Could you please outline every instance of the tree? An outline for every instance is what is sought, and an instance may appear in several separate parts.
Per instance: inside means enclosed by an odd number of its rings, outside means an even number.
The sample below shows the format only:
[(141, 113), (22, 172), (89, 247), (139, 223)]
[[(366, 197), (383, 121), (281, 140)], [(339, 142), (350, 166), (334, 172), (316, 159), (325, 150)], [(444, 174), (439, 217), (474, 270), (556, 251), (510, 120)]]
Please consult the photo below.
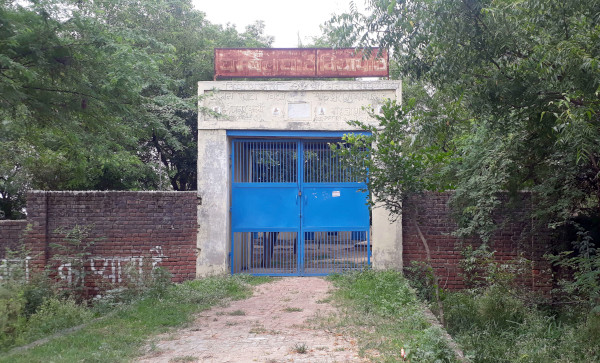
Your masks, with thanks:
[[(0, 86), (0, 143), (4, 156), (0, 171), (0, 190), (3, 212), (10, 217), (18, 215), (23, 203), (23, 191), (30, 187), (44, 189), (104, 189), (155, 188), (161, 185), (150, 165), (145, 165), (137, 155), (138, 141), (145, 132), (140, 124), (129, 123), (124, 120), (137, 114), (150, 101), (141, 94), (148, 84), (159, 83), (162, 79), (157, 65), (169, 57), (168, 50), (151, 55), (134, 45), (135, 34), (125, 37), (122, 30), (111, 28), (104, 23), (71, 6), (73, 2), (39, 1), (26, 6), (19, 3), (4, 2), (0, 12)], [(134, 71), (143, 68), (145, 72)]]
[(273, 39), (263, 35), (264, 25), (258, 21), (241, 34), (232, 26), (223, 27), (209, 23), (202, 12), (193, 9), (190, 0), (101, 1), (45, 0), (28, 2), (0, 1), (0, 183), (0, 208), (6, 218), (19, 218), (24, 206), (24, 193), (29, 188), (62, 190), (87, 189), (158, 189), (191, 190), (196, 188), (197, 81), (212, 79), (212, 59), (214, 46), (269, 46)]
[(456, 192), (452, 201), (460, 214), (461, 235), (478, 234), (487, 242), (495, 225), (491, 215), (500, 205), (502, 192), (535, 191), (536, 219), (552, 227), (572, 221), (574, 215), (600, 215), (600, 209), (600, 44), (600, 3), (579, 0), (569, 1), (528, 0), (524, 1), (419, 0), (415, 1), (370, 1), (367, 16), (354, 11), (334, 17), (330, 22), (341, 45), (376, 46), (390, 48), (401, 75), (418, 83), (431, 97), (417, 101), (417, 110), (410, 119), (416, 153), (433, 149), (452, 153), (450, 158), (440, 158), (439, 169)]
[[(600, 255), (595, 247), (600, 241), (596, 231), (600, 215), (600, 37), (600, 2), (579, 0), (565, 1), (527, 0), (516, 2), (508, 0), (420, 0), (380, 1), (370, 0), (368, 14), (364, 15), (354, 11), (333, 17), (328, 24), (341, 45), (363, 47), (376, 46), (390, 48), (400, 76), (411, 82), (409, 92), (417, 95), (414, 107), (408, 113), (393, 105), (384, 112), (385, 120), (374, 133), (378, 147), (372, 151), (374, 163), (381, 162), (393, 172), (379, 174), (369, 185), (394, 214), (399, 212), (397, 205), (407, 193), (430, 189), (455, 189), (451, 202), (460, 226), (456, 233), (460, 236), (479, 235), (486, 247), (498, 222), (492, 216), (508, 202), (502, 197), (508, 193), (510, 203), (519, 203), (518, 192), (530, 190), (534, 207), (531, 216), (540, 226), (563, 229), (572, 225), (575, 254), (571, 250), (554, 261), (573, 269), (575, 279), (567, 284), (569, 296), (580, 294), (593, 306), (600, 306)], [(390, 147), (396, 153), (397, 163), (388, 157)], [(388, 140), (405, 143), (401, 147), (385, 144)]]
[(164, 62), (159, 65), (159, 71), (174, 82), (165, 86), (173, 94), (151, 110), (152, 124), (151, 137), (146, 140), (143, 146), (144, 160), (154, 161), (162, 166), (173, 190), (196, 190), (197, 146), (197, 82), (204, 80), (212, 80), (214, 67), (213, 62), (213, 52), (215, 47), (270, 47), (273, 41), (272, 37), (264, 35), (264, 22), (258, 21), (247, 26), (244, 32), (240, 34), (232, 25), (222, 26), (209, 23), (204, 13), (193, 8), (190, 0), (165, 1), (161, 0), (147, 0), (143, 2), (125, 0), (123, 1), (100, 3), (103, 15), (111, 25), (141, 32), (159, 42), (173, 47), (173, 59), (169, 62)]

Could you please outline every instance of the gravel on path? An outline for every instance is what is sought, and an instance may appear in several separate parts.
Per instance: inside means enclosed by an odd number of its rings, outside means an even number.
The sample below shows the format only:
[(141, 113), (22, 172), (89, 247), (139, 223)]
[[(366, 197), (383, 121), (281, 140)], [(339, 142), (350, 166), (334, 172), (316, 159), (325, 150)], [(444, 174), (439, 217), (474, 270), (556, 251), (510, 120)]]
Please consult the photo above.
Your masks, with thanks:
[(270, 363), (287, 362), (367, 362), (359, 357), (355, 340), (331, 331), (320, 329), (317, 324), (311, 324), (309, 320), (323, 318), (337, 312), (328, 300), (331, 283), (322, 278), (314, 277), (290, 277), (281, 279), (255, 287), (253, 296), (244, 300), (234, 301), (225, 307), (217, 307), (199, 314), (190, 326), (172, 333), (159, 336), (157, 341), (149, 345), (148, 353), (138, 361), (150, 363), (159, 362), (171, 363), (178, 362), (266, 362)]

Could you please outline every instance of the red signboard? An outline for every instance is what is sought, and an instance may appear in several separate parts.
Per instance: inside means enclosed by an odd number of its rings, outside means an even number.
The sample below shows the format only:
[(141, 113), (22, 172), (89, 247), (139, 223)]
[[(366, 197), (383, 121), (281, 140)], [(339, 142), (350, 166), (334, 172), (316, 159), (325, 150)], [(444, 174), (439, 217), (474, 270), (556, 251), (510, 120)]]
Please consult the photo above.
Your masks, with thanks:
[(337, 49), (321, 48), (290, 48), (286, 49), (268, 48), (245, 48), (241, 49), (223, 48), (215, 48), (215, 79), (220, 78), (335, 78), (376, 77), (389, 77), (388, 53), (383, 49), (382, 54), (378, 55), (378, 48), (373, 48), (368, 58), (363, 52), (350, 48)]

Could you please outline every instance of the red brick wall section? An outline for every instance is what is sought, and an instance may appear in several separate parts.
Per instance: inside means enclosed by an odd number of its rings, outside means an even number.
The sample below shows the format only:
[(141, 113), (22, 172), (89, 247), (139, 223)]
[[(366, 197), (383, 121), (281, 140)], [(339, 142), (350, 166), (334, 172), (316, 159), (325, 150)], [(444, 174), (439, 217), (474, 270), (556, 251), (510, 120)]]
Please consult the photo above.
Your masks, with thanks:
[(148, 273), (152, 267), (163, 267), (171, 273), (175, 282), (195, 278), (196, 264), (197, 199), (196, 192), (118, 192), (114, 191), (56, 192), (33, 191), (28, 194), (27, 208), (28, 218), (32, 228), (27, 238), (28, 247), (32, 250), (34, 257), (32, 265), (39, 267), (49, 265), (61, 278), (69, 279), (71, 272), (64, 259), (57, 261), (57, 254), (65, 253), (52, 246), (56, 244), (64, 244), (65, 232), (77, 226), (87, 226), (89, 233), (87, 241), (92, 242), (88, 248), (90, 258), (86, 265), (88, 273), (94, 282), (91, 287), (95, 287), (99, 281), (116, 283), (123, 282), (126, 276)]
[(27, 220), (0, 220), (0, 260), (6, 257), (5, 253), (7, 248), (8, 248), (14, 251), (19, 248), (22, 236), (27, 225)]
[[(460, 245), (461, 240), (451, 235), (458, 227), (451, 216), (448, 204), (451, 193), (429, 193), (412, 199), (407, 204), (418, 203), (419, 214), (417, 219), (421, 230), (430, 248), (432, 264), (439, 278), (441, 287), (450, 290), (457, 290), (465, 287), (461, 274), (463, 270), (458, 266), (461, 258)], [(504, 224), (493, 236), (490, 243), (491, 249), (495, 251), (495, 260), (502, 263), (509, 263), (521, 256), (533, 262), (521, 276), (517, 282), (534, 288), (539, 291), (548, 292), (552, 286), (550, 267), (549, 263), (543, 256), (551, 236), (550, 231), (537, 232), (533, 237), (528, 233), (531, 223), (527, 218), (518, 218), (521, 213), (525, 216), (526, 210), (517, 211), (513, 210), (509, 213), (516, 213), (517, 217), (512, 219), (519, 221)], [(402, 219), (403, 229), (403, 262), (404, 268), (410, 266), (412, 261), (426, 261), (426, 251), (414, 225), (412, 215), (414, 208), (405, 208)], [(479, 246), (482, 241), (475, 239), (463, 240), (463, 244), (471, 244), (475, 247)], [(498, 220), (503, 219), (500, 213)]]

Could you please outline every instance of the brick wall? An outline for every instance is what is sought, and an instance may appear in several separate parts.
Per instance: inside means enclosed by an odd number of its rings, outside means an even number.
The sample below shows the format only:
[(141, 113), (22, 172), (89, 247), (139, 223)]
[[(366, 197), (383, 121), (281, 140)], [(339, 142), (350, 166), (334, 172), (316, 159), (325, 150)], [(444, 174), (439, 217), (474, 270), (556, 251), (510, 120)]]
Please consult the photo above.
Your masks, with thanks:
[(20, 241), (27, 224), (27, 220), (0, 220), (0, 259), (5, 258), (5, 253), (7, 248), (12, 250), (16, 250), (20, 245)]
[[(58, 277), (67, 280), (72, 279), (74, 274), (67, 258), (57, 258), (62, 254), (75, 255), (75, 251), (65, 240), (66, 233), (77, 226), (86, 228), (87, 236), (83, 244), (87, 246), (85, 267), (90, 281), (85, 285), (91, 289), (98, 289), (100, 283), (118, 283), (133, 275), (146, 274), (155, 267), (162, 267), (169, 270), (176, 282), (195, 278), (196, 264), (197, 202), (196, 192), (101, 192), (95, 191), (77, 192), (31, 191), (27, 197), (27, 221), (3, 221), (0, 227), (2, 245), (9, 234), (17, 234), (16, 230), (24, 228), (28, 222), (31, 228), (24, 240), (30, 252), (29, 268), (38, 270), (47, 266)], [(4, 227), (15, 224), (13, 229)]]
[[(451, 234), (458, 228), (451, 216), (448, 203), (451, 193), (428, 193), (422, 196), (411, 199), (407, 204), (408, 206), (417, 204), (419, 210), (417, 219), (421, 230), (429, 245), (433, 267), (437, 273), (442, 288), (453, 290), (464, 288), (465, 285), (461, 276), (462, 270), (459, 266), (461, 255), (459, 247), (461, 240)], [(551, 279), (550, 266), (543, 256), (550, 238), (550, 231), (544, 231), (538, 232), (533, 236), (528, 233), (531, 221), (526, 218), (518, 218), (526, 215), (528, 203), (523, 203), (525, 209), (506, 211), (504, 212), (513, 214), (515, 222), (506, 223), (494, 233), (490, 243), (491, 249), (495, 251), (495, 260), (506, 264), (520, 256), (525, 257), (533, 262), (520, 277), (517, 282), (532, 287), (537, 290), (546, 291), (551, 290)], [(413, 219), (414, 208), (408, 207), (403, 212), (403, 263), (405, 267), (410, 266), (412, 261), (426, 261), (426, 251), (414, 225)], [(462, 240), (462, 242), (477, 247), (482, 243), (479, 239)], [(498, 223), (504, 218), (500, 212), (497, 217)], [(525, 193), (523, 197), (528, 198)]]

